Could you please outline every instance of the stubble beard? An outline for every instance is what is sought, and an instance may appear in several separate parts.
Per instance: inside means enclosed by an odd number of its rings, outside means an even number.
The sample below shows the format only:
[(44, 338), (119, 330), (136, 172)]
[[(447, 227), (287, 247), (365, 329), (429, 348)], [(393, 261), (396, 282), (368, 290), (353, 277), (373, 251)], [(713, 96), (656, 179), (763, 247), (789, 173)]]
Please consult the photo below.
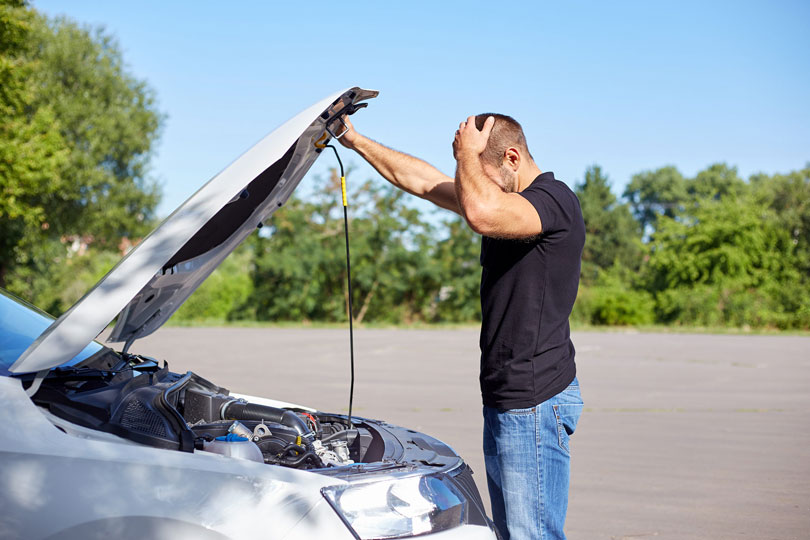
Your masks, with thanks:
[(503, 165), (501, 165), (499, 173), (501, 177), (502, 181), (503, 191), (506, 193), (512, 193), (516, 192), (518, 175), (513, 171), (507, 167)]

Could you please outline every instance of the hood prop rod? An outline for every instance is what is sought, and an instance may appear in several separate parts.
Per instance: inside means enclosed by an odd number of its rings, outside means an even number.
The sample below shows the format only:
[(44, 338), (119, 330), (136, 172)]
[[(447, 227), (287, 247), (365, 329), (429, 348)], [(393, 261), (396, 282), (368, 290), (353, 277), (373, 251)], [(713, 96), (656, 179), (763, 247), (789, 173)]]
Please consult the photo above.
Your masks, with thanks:
[(134, 331), (126, 341), (124, 346), (121, 351), (122, 358), (124, 356), (128, 356), (128, 351), (130, 347), (134, 342), (136, 338)]
[(349, 408), (348, 416), (350, 427), (353, 427), (352, 418), (353, 395), (355, 378), (353, 336), (353, 319), (352, 286), (349, 244), (348, 226), (347, 205), (346, 186), (345, 175), (343, 165), (335, 146), (328, 144), (324, 146), (330, 148), (334, 151), (340, 168), (340, 173), (342, 200), (344, 220), (344, 231), (346, 251), (347, 278), (348, 288), (348, 308), (350, 347), (351, 379), (350, 385)]

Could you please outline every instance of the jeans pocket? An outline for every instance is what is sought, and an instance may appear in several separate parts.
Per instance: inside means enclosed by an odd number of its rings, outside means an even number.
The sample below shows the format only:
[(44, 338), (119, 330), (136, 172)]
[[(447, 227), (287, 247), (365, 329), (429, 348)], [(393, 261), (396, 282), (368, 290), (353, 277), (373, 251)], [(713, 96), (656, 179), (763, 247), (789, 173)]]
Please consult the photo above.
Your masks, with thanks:
[(557, 424), (558, 438), (559, 445), (566, 453), (570, 453), (570, 437), (574, 432), (583, 409), (583, 404), (578, 385), (571, 385), (555, 397), (556, 403), (552, 406)]
[(503, 411), (507, 414), (515, 416), (521, 416), (530, 415), (535, 413), (535, 407), (531, 407), (527, 408), (522, 408), (510, 409)]

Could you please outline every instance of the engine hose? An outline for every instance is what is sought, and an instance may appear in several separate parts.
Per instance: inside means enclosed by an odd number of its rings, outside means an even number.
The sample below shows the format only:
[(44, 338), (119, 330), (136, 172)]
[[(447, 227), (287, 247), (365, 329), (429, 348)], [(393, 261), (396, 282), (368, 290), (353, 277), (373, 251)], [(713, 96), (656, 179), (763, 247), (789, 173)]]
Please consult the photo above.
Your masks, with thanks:
[(350, 444), (357, 438), (358, 434), (358, 430), (353, 428), (352, 429), (344, 430), (333, 433), (327, 436), (322, 437), (321, 442), (326, 443), (335, 440), (340, 440), (344, 441), (348, 444)]
[(263, 453), (277, 453), (281, 452), (285, 449), (288, 444), (288, 442), (282, 439), (274, 437), (266, 437), (256, 442), (257, 445), (262, 452)]
[[(284, 455), (289, 455), (290, 452), (295, 451), (299, 455), (307, 453), (308, 451), (307, 449), (299, 445), (295, 444), (289, 444), (284, 450)], [(294, 454), (288, 457), (296, 457)]]
[(295, 430), (297, 434), (309, 440), (314, 439), (314, 434), (304, 421), (296, 414), (291, 411), (273, 407), (243, 402), (243, 401), (234, 400), (225, 404), (221, 411), (221, 417), (225, 420), (254, 420), (261, 421), (266, 420), (282, 424)]
[(285, 466), (296, 467), (302, 463), (307, 460), (311, 460), (315, 466), (319, 468), (323, 468), (323, 464), (319, 457), (313, 452), (308, 451), (300, 456), (292, 460), (286, 460), (286, 459), (282, 462)]

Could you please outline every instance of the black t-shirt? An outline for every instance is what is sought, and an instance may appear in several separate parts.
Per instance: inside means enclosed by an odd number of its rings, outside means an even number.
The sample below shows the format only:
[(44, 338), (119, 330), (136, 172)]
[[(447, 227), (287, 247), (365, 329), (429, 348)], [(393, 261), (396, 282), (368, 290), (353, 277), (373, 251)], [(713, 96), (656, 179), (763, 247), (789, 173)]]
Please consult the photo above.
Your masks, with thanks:
[(562, 182), (555, 179), (552, 172), (540, 174), (521, 194), (536, 208), (542, 222), (542, 234), (529, 240), (512, 240), (483, 237), (481, 252), (482, 277), (481, 284), (482, 322), (480, 345), (482, 353), (480, 381), (484, 405), (500, 409), (526, 408), (534, 406), (564, 390), (575, 377), (574, 347), (570, 339), (569, 318), (576, 296), (579, 282), (581, 256), (585, 238), (585, 227), (577, 196)]

